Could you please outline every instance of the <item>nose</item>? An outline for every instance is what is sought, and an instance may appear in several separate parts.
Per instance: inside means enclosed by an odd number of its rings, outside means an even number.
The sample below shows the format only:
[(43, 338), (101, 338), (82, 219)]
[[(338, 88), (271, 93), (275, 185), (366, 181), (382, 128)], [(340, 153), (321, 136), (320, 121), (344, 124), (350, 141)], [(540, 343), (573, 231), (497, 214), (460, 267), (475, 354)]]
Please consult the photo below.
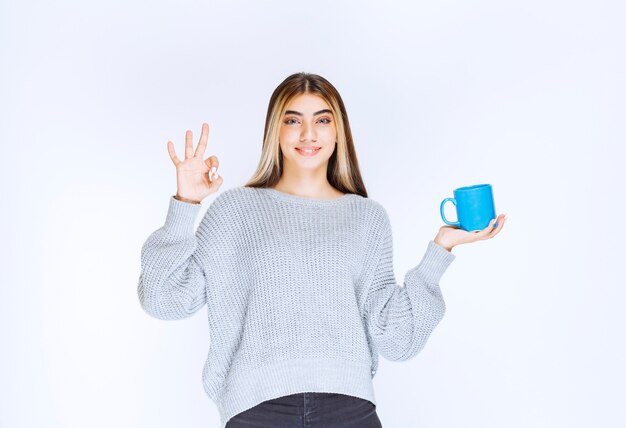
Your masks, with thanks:
[(302, 142), (309, 140), (314, 142), (317, 141), (315, 130), (314, 126), (312, 126), (306, 123), (304, 123), (302, 129), (300, 140)]

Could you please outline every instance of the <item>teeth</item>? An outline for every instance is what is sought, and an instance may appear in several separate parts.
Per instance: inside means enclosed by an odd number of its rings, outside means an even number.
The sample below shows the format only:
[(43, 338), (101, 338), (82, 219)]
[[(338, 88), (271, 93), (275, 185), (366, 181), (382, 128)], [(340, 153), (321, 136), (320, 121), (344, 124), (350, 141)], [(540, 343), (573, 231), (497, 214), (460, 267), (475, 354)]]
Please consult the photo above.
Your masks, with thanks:
[(316, 151), (320, 149), (319, 148), (317, 149), (302, 149), (298, 148), (298, 150), (308, 153), (311, 153)]

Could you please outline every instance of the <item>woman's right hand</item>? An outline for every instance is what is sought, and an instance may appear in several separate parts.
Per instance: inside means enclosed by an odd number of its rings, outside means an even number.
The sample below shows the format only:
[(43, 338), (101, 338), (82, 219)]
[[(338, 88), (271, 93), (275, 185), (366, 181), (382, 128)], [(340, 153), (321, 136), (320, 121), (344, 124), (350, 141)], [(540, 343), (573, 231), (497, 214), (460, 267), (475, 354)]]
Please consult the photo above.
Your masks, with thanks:
[(223, 181), (222, 177), (217, 174), (217, 168), (220, 166), (217, 158), (214, 154), (205, 160), (203, 158), (207, 146), (209, 125), (203, 122), (202, 129), (199, 143), (194, 154), (193, 150), (192, 135), (191, 129), (186, 131), (185, 140), (185, 160), (181, 161), (177, 156), (175, 152), (173, 143), (168, 141), (167, 146), (170, 157), (176, 168), (177, 178), (177, 191), (176, 198), (185, 202), (199, 203), (207, 196), (218, 191)]

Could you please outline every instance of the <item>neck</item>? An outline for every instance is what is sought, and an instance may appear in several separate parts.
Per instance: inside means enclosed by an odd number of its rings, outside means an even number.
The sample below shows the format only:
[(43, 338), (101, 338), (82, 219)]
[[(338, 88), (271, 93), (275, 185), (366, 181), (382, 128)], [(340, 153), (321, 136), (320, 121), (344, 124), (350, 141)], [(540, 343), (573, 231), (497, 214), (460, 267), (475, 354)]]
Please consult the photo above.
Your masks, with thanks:
[(279, 180), (273, 188), (279, 191), (290, 194), (310, 198), (322, 199), (336, 197), (340, 192), (329, 183), (325, 175), (318, 174), (314, 176), (310, 175), (300, 174), (296, 175), (292, 174), (286, 174), (285, 171)]

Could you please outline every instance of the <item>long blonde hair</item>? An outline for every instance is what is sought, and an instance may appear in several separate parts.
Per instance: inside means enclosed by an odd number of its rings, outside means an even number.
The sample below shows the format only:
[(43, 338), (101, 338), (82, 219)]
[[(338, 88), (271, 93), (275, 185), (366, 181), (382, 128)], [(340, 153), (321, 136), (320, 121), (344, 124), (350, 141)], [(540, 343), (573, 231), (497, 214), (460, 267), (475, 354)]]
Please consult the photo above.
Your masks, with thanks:
[(321, 97), (326, 101), (333, 113), (337, 130), (337, 142), (335, 150), (329, 159), (327, 173), (327, 179), (332, 186), (343, 193), (352, 193), (367, 197), (367, 192), (361, 176), (347, 114), (342, 98), (334, 86), (327, 79), (315, 74), (300, 72), (288, 76), (274, 91), (270, 99), (266, 117), (264, 135), (261, 157), (254, 175), (244, 186), (249, 187), (273, 187), (278, 181), (282, 173), (283, 156), (279, 143), (279, 133), (282, 119), (287, 105), (292, 98), (301, 94), (313, 94)]

